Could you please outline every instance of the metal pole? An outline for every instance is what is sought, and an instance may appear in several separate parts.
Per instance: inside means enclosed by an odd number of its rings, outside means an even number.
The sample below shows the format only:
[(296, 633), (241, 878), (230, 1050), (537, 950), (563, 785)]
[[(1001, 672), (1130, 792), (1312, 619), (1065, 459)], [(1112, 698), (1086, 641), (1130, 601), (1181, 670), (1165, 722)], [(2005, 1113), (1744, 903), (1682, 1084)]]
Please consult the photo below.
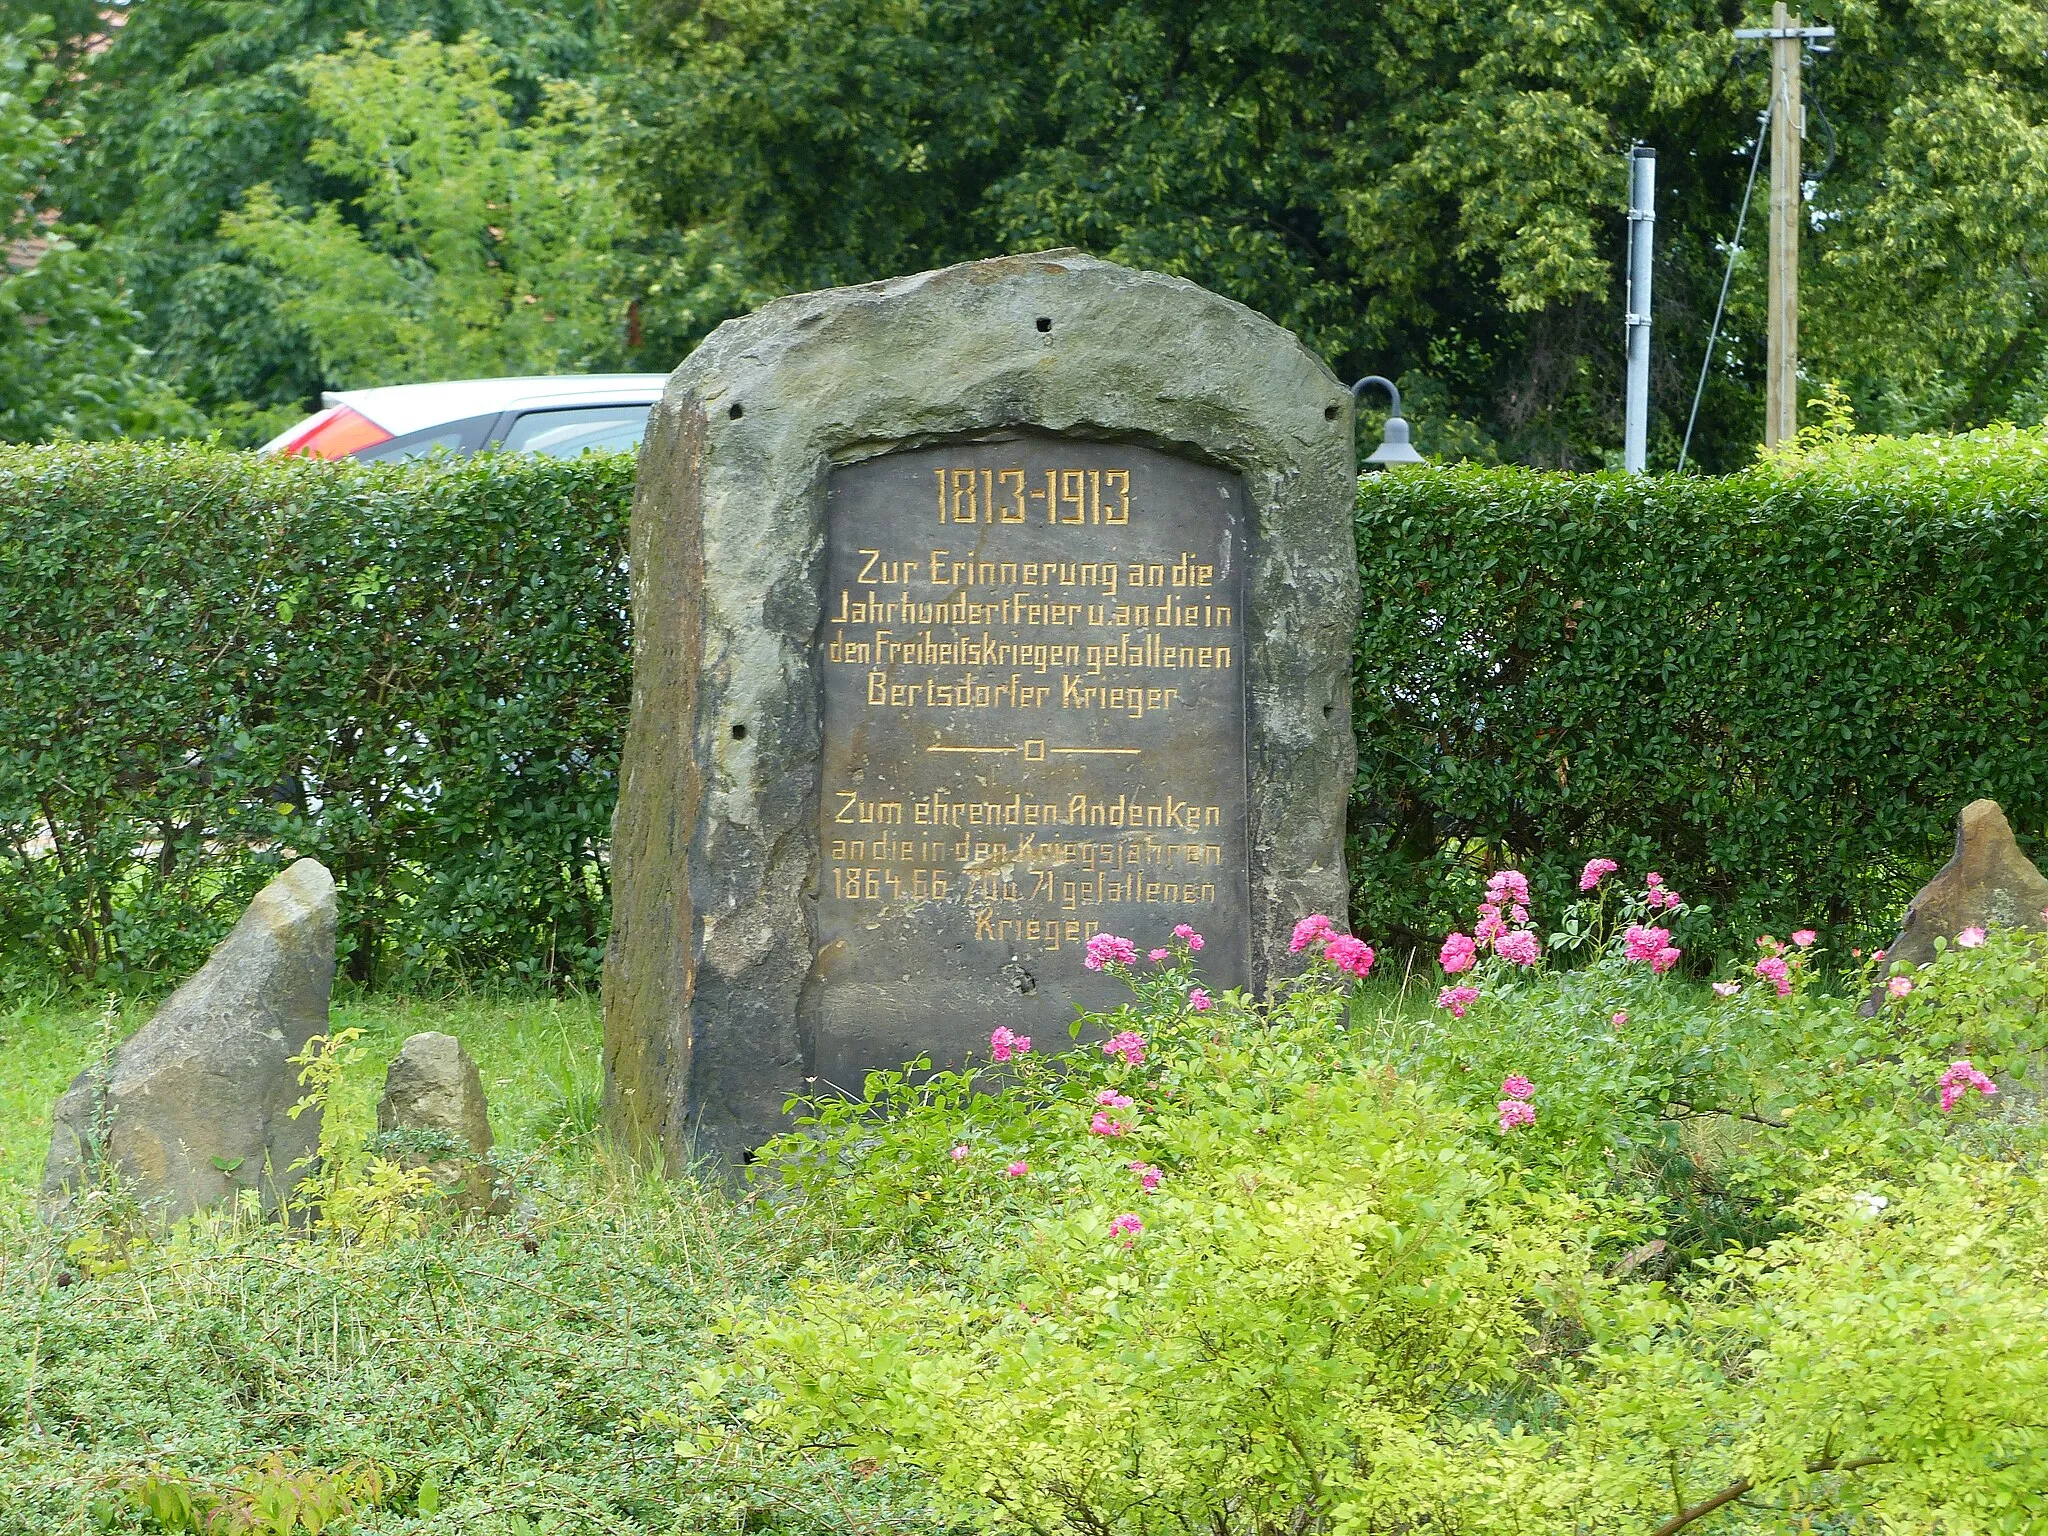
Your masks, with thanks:
[(1804, 124), (1801, 102), (1801, 28), (1782, 0), (1774, 5), (1772, 36), (1772, 151), (1769, 238), (1766, 448), (1774, 447), (1797, 434), (1797, 362), (1798, 250), (1801, 195), (1801, 141)]
[(1631, 185), (1629, 212), (1629, 244), (1626, 301), (1626, 379), (1624, 439), (1624, 469), (1639, 475), (1646, 470), (1651, 323), (1652, 275), (1656, 159), (1654, 149), (1637, 145), (1630, 152)]

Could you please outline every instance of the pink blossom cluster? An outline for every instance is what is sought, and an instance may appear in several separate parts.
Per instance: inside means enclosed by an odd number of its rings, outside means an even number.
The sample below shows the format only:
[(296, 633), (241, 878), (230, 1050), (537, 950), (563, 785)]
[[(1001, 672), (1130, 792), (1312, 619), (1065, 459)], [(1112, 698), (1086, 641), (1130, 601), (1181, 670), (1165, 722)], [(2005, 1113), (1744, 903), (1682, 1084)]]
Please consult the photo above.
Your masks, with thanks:
[(999, 1027), (990, 1034), (990, 1047), (992, 1059), (999, 1064), (1009, 1062), (1015, 1056), (1020, 1056), (1030, 1052), (1032, 1045), (1030, 1037), (1016, 1035), (1006, 1027)]
[(1888, 994), (1895, 999), (1903, 998), (1913, 991), (1913, 983), (1907, 976), (1892, 976), (1886, 984)]
[(1340, 971), (1364, 978), (1368, 975), (1375, 958), (1373, 948), (1349, 934), (1336, 934), (1325, 942), (1324, 956)]
[(1605, 858), (1594, 858), (1586, 863), (1579, 882), (1579, 889), (1582, 893), (1594, 891), (1606, 876), (1618, 871), (1619, 865), (1613, 860)]
[(1535, 1123), (1536, 1111), (1530, 1101), (1533, 1097), (1533, 1084), (1522, 1073), (1509, 1074), (1503, 1081), (1500, 1090), (1502, 1096), (1497, 1105), (1498, 1122), (1501, 1131), (1505, 1133), (1519, 1126), (1529, 1125)]
[(1515, 965), (1525, 967), (1535, 964), (1540, 956), (1540, 945), (1533, 931), (1521, 929), (1502, 934), (1495, 942), (1494, 948), (1497, 955)]
[(1972, 926), (1964, 929), (1956, 935), (1955, 943), (1957, 947), (1965, 949), (1980, 947), (1985, 943), (1988, 935), (1986, 929), (1980, 926)]
[(1780, 997), (1789, 995), (1792, 990), (1788, 964), (1784, 958), (1774, 955), (1759, 960), (1754, 967), (1754, 973), (1760, 978), (1772, 983)]
[(1124, 1213), (1113, 1218), (1110, 1224), (1112, 1234), (1122, 1241), (1125, 1247), (1131, 1246), (1143, 1230), (1143, 1221), (1134, 1213)]
[(1133, 943), (1127, 939), (1105, 932), (1095, 934), (1087, 941), (1084, 968), (1097, 972), (1107, 965), (1130, 965), (1136, 962), (1137, 952)]
[(1142, 1035), (1134, 1031), (1124, 1030), (1114, 1034), (1102, 1043), (1101, 1050), (1106, 1057), (1120, 1058), (1127, 1067), (1138, 1067), (1144, 1063), (1146, 1052), (1146, 1041)]
[(1371, 947), (1355, 937), (1338, 930), (1327, 915), (1317, 913), (1304, 918), (1295, 925), (1290, 942), (1290, 952), (1299, 953), (1317, 944), (1322, 945), (1322, 954), (1338, 971), (1364, 978), (1369, 974), (1375, 955)]
[(1802, 949), (1807, 948), (1814, 944), (1817, 938), (1817, 932), (1809, 928), (1805, 928), (1794, 931), (1790, 936), (1790, 942), (1795, 946)]
[(1178, 924), (1173, 931), (1173, 935), (1186, 943), (1190, 951), (1197, 952), (1203, 949), (1205, 941), (1202, 935), (1187, 924)]
[(1129, 1171), (1137, 1175), (1143, 1193), (1150, 1193), (1155, 1191), (1163, 1178), (1163, 1173), (1159, 1168), (1141, 1161), (1134, 1160), (1126, 1164)]
[(1298, 954), (1315, 943), (1329, 939), (1336, 931), (1327, 915), (1317, 913), (1301, 919), (1294, 927), (1289, 950)]
[(1952, 1062), (1939, 1080), (1941, 1110), (1945, 1113), (1951, 1112), (1967, 1093), (1973, 1090), (1984, 1096), (1994, 1096), (1999, 1091), (1991, 1079), (1976, 1068), (1970, 1060), (1966, 1058)]
[(1526, 921), (1526, 911), (1531, 899), (1527, 879), (1521, 872), (1512, 869), (1498, 871), (1489, 878), (1486, 890), (1487, 903), (1500, 907), (1512, 907), (1522, 909), (1513, 915), (1517, 923)]
[[(1541, 957), (1541, 942), (1528, 927), (1530, 894), (1527, 879), (1519, 870), (1501, 870), (1489, 877), (1485, 900), (1479, 905), (1472, 934), (1454, 932), (1447, 936), (1439, 951), (1439, 964), (1447, 975), (1458, 975), (1472, 968), (1487, 949), (1517, 967), (1533, 966)], [(1445, 994), (1458, 990), (1447, 988)]]
[(1657, 975), (1672, 969), (1684, 952), (1670, 943), (1671, 935), (1667, 929), (1631, 923), (1623, 932), (1625, 955), (1631, 961), (1648, 963)]
[(970, 1148), (964, 1144), (957, 1144), (951, 1149), (950, 1156), (955, 1161), (965, 1161), (970, 1154)]
[(1110, 1114), (1110, 1110), (1126, 1110), (1133, 1107), (1133, 1100), (1128, 1096), (1117, 1093), (1114, 1089), (1105, 1088), (1097, 1094), (1095, 1102), (1100, 1107), (1092, 1114), (1089, 1127), (1092, 1134), (1107, 1137), (1122, 1137), (1131, 1129), (1131, 1124)]
[(1213, 999), (1207, 991), (1199, 986), (1190, 989), (1187, 1000), (1189, 1008), (1196, 1013), (1209, 1011), (1213, 1005)]
[(1651, 871), (1645, 878), (1646, 887), (1645, 901), (1651, 913), (1683, 906), (1682, 896), (1665, 886), (1662, 875)]
[(1455, 1018), (1464, 1018), (1469, 1007), (1479, 998), (1478, 989), (1470, 986), (1446, 986), (1440, 990), (1436, 1004), (1440, 1008), (1448, 1009)]
[(1019, 1178), (1027, 1176), (1030, 1170), (1028, 1162), (1023, 1160), (1017, 1160), (1008, 1164), (1004, 1171), (1006, 1176), (1013, 1178)]
[(1148, 959), (1155, 963), (1161, 963), (1171, 959), (1171, 950), (1166, 948), (1154, 948), (1148, 952)]

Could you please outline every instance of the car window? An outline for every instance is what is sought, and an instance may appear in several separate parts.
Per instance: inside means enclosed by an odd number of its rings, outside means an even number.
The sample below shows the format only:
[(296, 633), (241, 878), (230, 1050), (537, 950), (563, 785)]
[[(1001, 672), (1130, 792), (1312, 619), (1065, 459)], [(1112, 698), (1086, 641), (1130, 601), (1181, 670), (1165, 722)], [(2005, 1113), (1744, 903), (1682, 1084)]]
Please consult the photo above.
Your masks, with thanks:
[(559, 457), (574, 457), (588, 450), (636, 450), (643, 437), (651, 407), (645, 403), (531, 411), (517, 417), (498, 446), (506, 450), (544, 454)]
[(355, 452), (352, 456), (361, 461), (399, 461), (423, 457), (439, 449), (454, 453), (470, 453), (480, 448), (490, 428), (496, 420), (495, 416), (481, 416), (439, 424), (381, 442)]

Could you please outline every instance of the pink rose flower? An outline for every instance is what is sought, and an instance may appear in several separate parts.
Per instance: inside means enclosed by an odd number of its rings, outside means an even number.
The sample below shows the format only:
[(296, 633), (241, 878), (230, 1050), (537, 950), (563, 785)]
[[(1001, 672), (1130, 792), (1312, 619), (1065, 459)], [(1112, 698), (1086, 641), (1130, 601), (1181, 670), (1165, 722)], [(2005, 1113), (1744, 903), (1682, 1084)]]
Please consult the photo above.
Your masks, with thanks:
[(1013, 1178), (1020, 1178), (1029, 1174), (1029, 1163), (1021, 1159), (1008, 1164), (1004, 1171), (1006, 1176)]
[(1712, 989), (1716, 995), (1725, 999), (1735, 997), (1741, 990), (1741, 984), (1733, 980), (1713, 982)]
[(1887, 983), (1887, 990), (1890, 996), (1896, 999), (1906, 997), (1913, 989), (1913, 982), (1905, 976), (1893, 976)]
[(1204, 938), (1188, 924), (1178, 924), (1173, 931), (1174, 936), (1186, 942), (1191, 951), (1199, 952), (1204, 946)]
[(1162, 1170), (1141, 1161), (1132, 1161), (1127, 1164), (1128, 1170), (1137, 1175), (1143, 1192), (1148, 1193), (1154, 1192), (1163, 1178)]
[(1135, 963), (1137, 956), (1136, 948), (1130, 940), (1104, 932), (1095, 934), (1087, 941), (1084, 968), (1097, 972), (1108, 965), (1129, 965)]
[(1957, 1103), (1971, 1091), (1987, 1096), (1997, 1095), (1998, 1089), (1990, 1078), (1977, 1069), (1968, 1058), (1953, 1061), (1939, 1081), (1941, 1110), (1945, 1113), (1951, 1112)]
[(999, 1027), (990, 1034), (990, 1047), (992, 1059), (998, 1063), (1008, 1062), (1015, 1056), (1026, 1054), (1031, 1050), (1031, 1038), (1016, 1035), (1006, 1027)]
[(1535, 964), (1540, 956), (1540, 942), (1532, 931), (1524, 929), (1505, 933), (1496, 940), (1494, 948), (1498, 955), (1516, 966), (1525, 967)]
[(1208, 1011), (1213, 1005), (1213, 1000), (1206, 990), (1200, 987), (1190, 988), (1188, 995), (1188, 1004), (1191, 1010), (1198, 1013)]
[(1480, 906), (1473, 936), (1480, 946), (1490, 945), (1509, 929), (1499, 906), (1489, 903)]
[(1526, 878), (1521, 872), (1509, 869), (1497, 872), (1489, 878), (1486, 889), (1487, 901), (1495, 906), (1520, 905), (1527, 906), (1531, 900), (1530, 889)]
[(1341, 972), (1347, 972), (1362, 979), (1368, 975), (1374, 960), (1374, 951), (1360, 940), (1348, 934), (1337, 934), (1327, 940), (1323, 955)]
[(1508, 1076), (1504, 1079), (1500, 1089), (1501, 1097), (1518, 1100), (1530, 1100), (1533, 1096), (1533, 1085), (1524, 1075), (1517, 1073)]
[(1477, 947), (1472, 938), (1462, 933), (1455, 932), (1446, 937), (1439, 954), (1439, 964), (1446, 973), (1455, 975), (1470, 969), (1476, 961)]
[(1143, 1221), (1134, 1212), (1117, 1215), (1111, 1222), (1111, 1230), (1128, 1248), (1143, 1231)]
[(1129, 1128), (1127, 1124), (1112, 1117), (1105, 1112), (1098, 1109), (1091, 1118), (1089, 1127), (1091, 1134), (1107, 1137), (1120, 1137), (1126, 1134)]
[(1497, 1104), (1499, 1127), (1504, 1134), (1516, 1127), (1533, 1124), (1536, 1119), (1536, 1111), (1530, 1103), (1514, 1099), (1504, 1099)]
[(1987, 937), (1987, 930), (1979, 925), (1963, 929), (1956, 937), (1955, 942), (1958, 948), (1971, 949), (1984, 945)]
[(1625, 956), (1631, 961), (1652, 962), (1661, 951), (1669, 947), (1670, 933), (1662, 928), (1631, 924), (1624, 931)]
[(1436, 1006), (1450, 1010), (1455, 1018), (1464, 1018), (1469, 1007), (1480, 996), (1478, 989), (1468, 986), (1450, 986), (1440, 990)]
[(1668, 971), (1679, 961), (1683, 953), (1681, 948), (1666, 946), (1658, 951), (1651, 959), (1650, 964), (1654, 974), (1662, 974)]
[(949, 1155), (955, 1162), (967, 1160), (969, 1154), (969, 1149), (965, 1144), (954, 1145)]
[(1171, 950), (1164, 948), (1156, 948), (1148, 951), (1148, 958), (1155, 963), (1163, 962), (1171, 958)]
[(1141, 1066), (1145, 1059), (1146, 1042), (1143, 1036), (1134, 1031), (1125, 1030), (1116, 1033), (1102, 1043), (1101, 1049), (1104, 1056), (1121, 1058), (1127, 1066), (1134, 1067)]
[(1652, 871), (1646, 875), (1646, 886), (1652, 889), (1660, 887), (1664, 884), (1663, 878), (1660, 873)]
[(1811, 929), (1800, 929), (1790, 934), (1790, 942), (1795, 946), (1802, 948), (1809, 947), (1815, 942), (1817, 935), (1816, 931)]
[(1624, 1010), (1619, 1010), (1612, 1015), (1610, 1022), (1612, 1028), (1619, 1030), (1627, 1025), (1630, 1015)]
[(1098, 1093), (1095, 1101), (1098, 1105), (1108, 1108), (1130, 1108), (1134, 1100), (1110, 1088), (1105, 1088)]
[(1319, 941), (1329, 938), (1335, 931), (1329, 918), (1322, 914), (1313, 914), (1299, 921), (1294, 927), (1290, 945), (1291, 952), (1298, 953)]
[(1754, 972), (1758, 977), (1771, 982), (1780, 996), (1789, 995), (1792, 989), (1786, 960), (1777, 956), (1769, 956), (1755, 963)]
[(1590, 892), (1596, 889), (1605, 877), (1617, 871), (1619, 867), (1615, 861), (1605, 858), (1594, 858), (1586, 863), (1579, 882), (1580, 892)]

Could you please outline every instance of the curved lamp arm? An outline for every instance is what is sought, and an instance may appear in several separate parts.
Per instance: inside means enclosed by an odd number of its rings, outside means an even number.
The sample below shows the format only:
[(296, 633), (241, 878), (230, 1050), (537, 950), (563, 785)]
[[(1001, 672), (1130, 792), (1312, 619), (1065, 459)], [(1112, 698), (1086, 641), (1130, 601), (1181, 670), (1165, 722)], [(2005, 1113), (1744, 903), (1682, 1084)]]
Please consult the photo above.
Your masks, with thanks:
[(1426, 462), (1411, 443), (1409, 425), (1402, 414), (1401, 399), (1397, 386), (1389, 379), (1375, 374), (1359, 379), (1350, 389), (1356, 402), (1369, 386), (1377, 386), (1386, 390), (1391, 402), (1391, 411), (1384, 424), (1381, 443), (1367, 459), (1367, 463), (1383, 466), (1422, 464)]
[(1391, 402), (1391, 417), (1402, 417), (1401, 399), (1397, 386), (1389, 379), (1375, 374), (1360, 379), (1350, 387), (1355, 402), (1362, 402), (1363, 393), (1370, 386), (1379, 386), (1387, 392)]

